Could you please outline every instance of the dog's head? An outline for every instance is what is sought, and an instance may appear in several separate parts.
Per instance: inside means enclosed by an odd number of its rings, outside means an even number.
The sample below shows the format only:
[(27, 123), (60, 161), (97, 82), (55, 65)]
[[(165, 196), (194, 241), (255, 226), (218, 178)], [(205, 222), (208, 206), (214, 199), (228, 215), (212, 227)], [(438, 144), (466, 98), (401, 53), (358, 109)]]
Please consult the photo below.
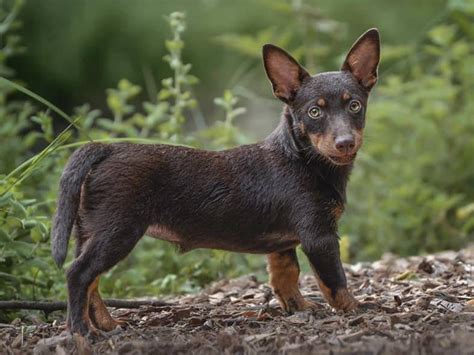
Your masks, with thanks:
[(379, 34), (376, 29), (370, 29), (357, 40), (349, 51), (340, 71), (323, 73), (312, 76), (292, 57), (281, 48), (268, 44), (263, 47), (263, 55), (265, 70), (272, 84), (274, 95), (287, 104), (294, 119), (291, 127), (294, 131), (298, 131), (300, 137), (310, 143), (317, 152), (336, 165), (346, 165), (352, 162), (362, 144), (367, 100), (370, 91), (377, 81), (377, 70), (380, 54), (380, 43)]

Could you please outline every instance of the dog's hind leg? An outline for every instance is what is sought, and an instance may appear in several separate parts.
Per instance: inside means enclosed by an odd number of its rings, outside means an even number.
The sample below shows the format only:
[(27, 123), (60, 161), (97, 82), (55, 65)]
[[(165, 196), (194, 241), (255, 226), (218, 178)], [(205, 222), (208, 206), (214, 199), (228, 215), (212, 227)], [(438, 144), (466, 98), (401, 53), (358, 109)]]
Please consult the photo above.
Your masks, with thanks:
[(97, 285), (94, 285), (94, 281), (103, 273), (115, 265), (129, 254), (143, 234), (146, 228), (112, 225), (109, 227), (101, 230), (101, 233), (96, 233), (88, 240), (79, 256), (73, 263), (67, 273), (68, 299), (69, 324), (71, 332), (86, 335), (93, 329), (89, 313), (89, 299), (97, 290)]
[(109, 331), (113, 330), (118, 326), (125, 324), (123, 321), (119, 321), (113, 318), (110, 314), (105, 304), (100, 295), (99, 290), (99, 275), (89, 288), (89, 315), (92, 322), (98, 329), (105, 331)]
[[(97, 277), (88, 289), (89, 316), (94, 326), (98, 329), (105, 331), (110, 331), (123, 324), (125, 322), (118, 321), (113, 319), (101, 297), (99, 291), (99, 277)], [(82, 252), (84, 244), (90, 239), (90, 235), (83, 230), (80, 216), (78, 216), (76, 222), (75, 235), (74, 235), (76, 243), (75, 250), (75, 258), (78, 258)], [(67, 325), (69, 329), (71, 324), (69, 316), (68, 315), (67, 320)]]
[[(75, 223), (75, 227), (73, 233), (74, 233), (75, 245), (75, 249), (74, 258), (77, 259), (80, 255), (82, 252), (84, 244), (85, 244), (90, 237), (89, 233), (85, 233), (82, 227), (81, 221), (81, 217), (78, 215)], [(67, 310), (66, 322), (67, 328), (70, 329), (71, 327), (70, 311), (69, 306)]]

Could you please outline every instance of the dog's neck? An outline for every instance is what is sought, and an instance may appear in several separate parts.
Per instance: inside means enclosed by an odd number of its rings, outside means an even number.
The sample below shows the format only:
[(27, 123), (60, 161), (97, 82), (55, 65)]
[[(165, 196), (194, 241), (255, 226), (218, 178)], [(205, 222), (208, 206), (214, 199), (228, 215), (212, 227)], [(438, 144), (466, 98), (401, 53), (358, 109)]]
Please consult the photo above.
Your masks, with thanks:
[(331, 186), (337, 193), (342, 201), (346, 202), (346, 186), (353, 164), (338, 166), (332, 163), (315, 150), (309, 141), (300, 130), (297, 124), (295, 124), (295, 119), (289, 107), (285, 105), (280, 122), (276, 129), (265, 139), (265, 143), (268, 144), (282, 152), (289, 160), (299, 162), (311, 174), (318, 180)]

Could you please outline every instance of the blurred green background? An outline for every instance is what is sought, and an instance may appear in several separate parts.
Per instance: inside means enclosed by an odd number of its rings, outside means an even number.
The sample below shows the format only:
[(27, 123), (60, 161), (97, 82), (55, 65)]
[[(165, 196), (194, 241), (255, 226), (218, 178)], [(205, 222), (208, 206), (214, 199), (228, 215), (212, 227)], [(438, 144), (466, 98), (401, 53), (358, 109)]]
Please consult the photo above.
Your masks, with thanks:
[[(382, 37), (382, 58), (379, 83), (374, 90), (368, 110), (366, 139), (350, 181), (348, 207), (340, 226), (342, 256), (345, 261), (372, 260), (389, 251), (406, 255), (461, 248), (473, 240), (474, 220), (474, 0), (377, 1), (283, 0), (226, 1), (222, 0), (166, 1), (85, 0), (0, 1), (0, 75), (31, 90), (43, 99), (19, 92), (9, 81), (0, 81), (0, 299), (65, 298), (63, 271), (54, 267), (49, 253), (49, 229), (56, 198), (58, 178), (71, 151), (91, 138), (108, 142), (130, 140), (135, 142), (184, 144), (210, 149), (222, 149), (264, 138), (277, 124), (283, 105), (273, 98), (260, 59), (261, 45), (269, 42), (282, 46), (296, 56), (312, 73), (338, 69), (346, 52), (358, 36), (370, 27), (378, 27)], [(194, 251), (182, 256), (169, 244), (145, 238), (128, 259), (106, 274), (101, 285), (107, 296), (147, 296), (195, 291), (214, 280), (252, 272), (265, 279), (265, 258), (217, 251)], [(60, 115), (45, 99), (66, 112)], [(74, 120), (75, 127), (68, 126), (67, 120)], [(302, 256), (303, 270), (309, 271)]]
[[(346, 0), (300, 1), (248, 0), (236, 1), (214, 0), (147, 0), (131, 1), (123, 0), (77, 1), (48, 0), (44, 1), (26, 1), (21, 17), (24, 27), (20, 32), (28, 52), (13, 59), (11, 65), (32, 90), (42, 95), (66, 110), (88, 101), (95, 107), (104, 108), (103, 92), (107, 88), (115, 86), (119, 79), (126, 78), (144, 88), (148, 78), (156, 79), (168, 76), (171, 70), (162, 59), (166, 50), (164, 42), (169, 32), (164, 16), (174, 11), (184, 11), (187, 15), (187, 23), (185, 61), (193, 64), (193, 72), (201, 81), (194, 91), (206, 121), (211, 120), (213, 98), (220, 95), (224, 89), (233, 89), (250, 102), (244, 104), (252, 111), (239, 122), (256, 138), (262, 138), (276, 125), (281, 107), (278, 101), (261, 102), (262, 98), (272, 98), (260, 59), (261, 45), (270, 42), (286, 47), (299, 57), (312, 57), (305, 63), (311, 72), (337, 69), (341, 64), (341, 55), (360, 34), (371, 27), (379, 27), (384, 44), (399, 45), (413, 44), (421, 39), (427, 29), (447, 14), (445, 1), (435, 0), (409, 1), (352, 1)], [(381, 75), (390, 68), (392, 63), (381, 63)], [(143, 96), (153, 95), (152, 86)], [(202, 119), (196, 122), (202, 128)]]

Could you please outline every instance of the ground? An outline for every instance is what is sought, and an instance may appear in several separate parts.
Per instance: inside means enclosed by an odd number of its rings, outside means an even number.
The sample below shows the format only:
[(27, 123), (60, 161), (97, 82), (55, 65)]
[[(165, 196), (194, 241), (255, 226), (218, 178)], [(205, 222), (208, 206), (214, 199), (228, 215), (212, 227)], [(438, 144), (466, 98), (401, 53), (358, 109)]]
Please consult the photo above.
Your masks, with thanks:
[(62, 322), (45, 323), (33, 325), (16, 322), (12, 325), (0, 324), (0, 353), (15, 354), (63, 354), (70, 353), (165, 354), (186, 353), (209, 354), (252, 354), (257, 353), (316, 354), (474, 354), (474, 312), (473, 279), (474, 247), (457, 252), (448, 252), (422, 257), (398, 258), (387, 254), (380, 261), (345, 266), (350, 287), (358, 299), (368, 303), (370, 309), (345, 314), (334, 311), (324, 302), (312, 275), (303, 275), (300, 280), (303, 294), (320, 304), (320, 310), (300, 312), (291, 315), (285, 314), (280, 310), (267, 285), (258, 282), (251, 276), (217, 282), (199, 294), (170, 298), (164, 307), (142, 307), (138, 309), (116, 309), (111, 313), (129, 323), (124, 330), (118, 329), (93, 342), (67, 333)]

